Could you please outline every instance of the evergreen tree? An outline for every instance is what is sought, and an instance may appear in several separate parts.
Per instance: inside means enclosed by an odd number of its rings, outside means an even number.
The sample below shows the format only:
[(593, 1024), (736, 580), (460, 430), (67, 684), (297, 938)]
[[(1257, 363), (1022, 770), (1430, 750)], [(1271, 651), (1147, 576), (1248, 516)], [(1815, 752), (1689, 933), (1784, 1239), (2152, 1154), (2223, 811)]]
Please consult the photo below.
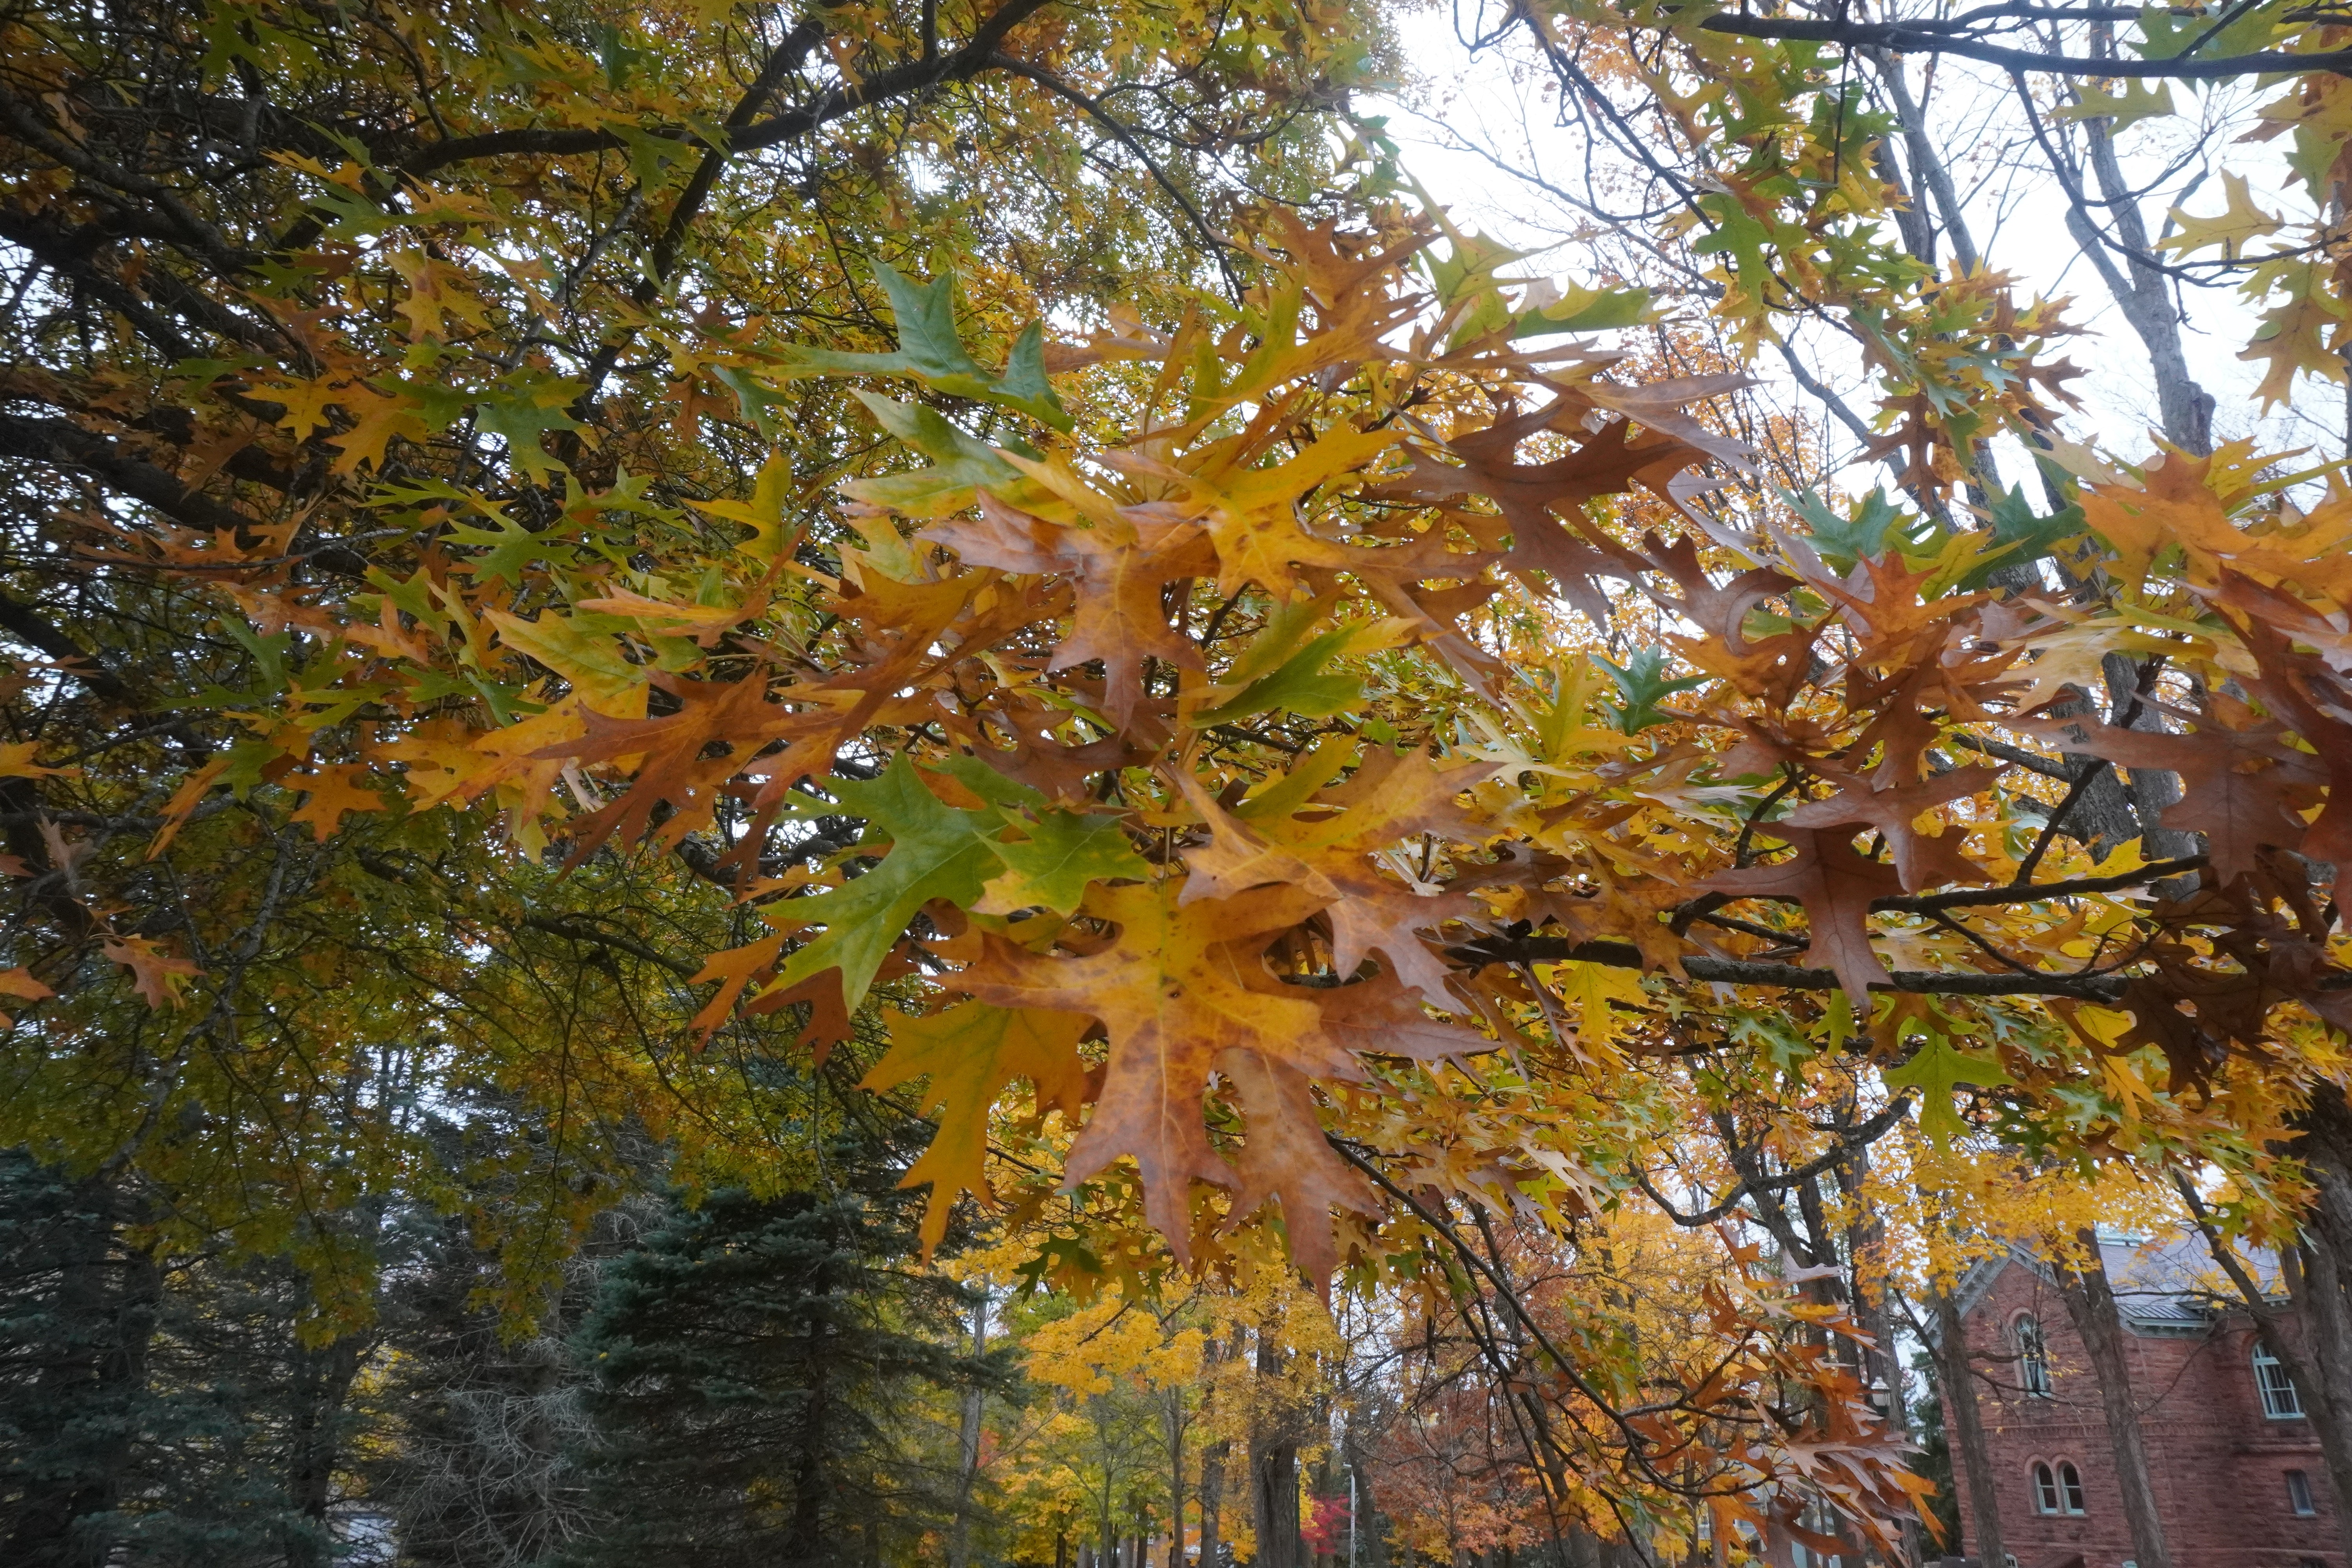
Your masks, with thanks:
[(306, 1279), (287, 1260), (162, 1254), (147, 1237), (146, 1202), (135, 1190), (96, 1177), (76, 1178), (20, 1152), (0, 1152), (0, 1560), (14, 1568), (77, 1568), (106, 1563), (127, 1568), (311, 1568), (333, 1558), (329, 1519), (348, 1420), (345, 1396), (369, 1346), (357, 1335), (309, 1344), (296, 1328), (308, 1301)]
[(730, 1561), (806, 1565), (877, 1560), (887, 1541), (945, 1525), (955, 1510), (952, 1465), (925, 1451), (924, 1410), (939, 1415), (932, 1396), (964, 1387), (980, 1370), (958, 1356), (959, 1291), (950, 1283), (897, 1267), (915, 1250), (908, 1207), (897, 1193), (794, 1193), (766, 1200), (732, 1189), (678, 1210), (663, 1227), (604, 1269), (601, 1300), (581, 1336), (583, 1358), (596, 1378), (588, 1400), (600, 1438), (581, 1461), (614, 1521), (596, 1543), (566, 1561), (646, 1567)]

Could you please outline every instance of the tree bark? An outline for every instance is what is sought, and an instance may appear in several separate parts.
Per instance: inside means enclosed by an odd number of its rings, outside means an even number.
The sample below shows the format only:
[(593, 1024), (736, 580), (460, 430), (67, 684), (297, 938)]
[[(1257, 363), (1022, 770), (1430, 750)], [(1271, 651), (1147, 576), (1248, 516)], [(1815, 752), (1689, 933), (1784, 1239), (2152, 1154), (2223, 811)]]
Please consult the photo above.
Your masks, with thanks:
[(2317, 1193), (2305, 1219), (2300, 1247), (2289, 1252), (2287, 1278), (2307, 1348), (2302, 1370), (2275, 1344), (2271, 1348), (2294, 1374), (2335, 1490), (2336, 1517), (2348, 1563), (2352, 1561), (2352, 1105), (2342, 1089), (2325, 1081), (2315, 1088), (2309, 1105), (2290, 1120), (2298, 1136), (2291, 1146)]
[[(2212, 452), (2211, 419), (2216, 401), (2189, 374), (2180, 335), (2178, 309), (2167, 277), (2147, 260), (2151, 242), (2137, 195), (2116, 158), (2109, 119), (2088, 119), (2080, 122), (2087, 162), (2121, 246), (2128, 252), (2122, 268), (2095, 219), (2081, 206), (2069, 202), (2067, 226), (2146, 349), (2155, 381), (2161, 423), (2168, 441), (2193, 456), (2207, 457)], [(2095, 49), (2103, 56), (2113, 53), (2112, 25), (2094, 23)], [(2061, 171), (2080, 190), (2081, 172), (2077, 169)]]
[(1201, 1521), (1199, 1563), (1202, 1568), (1217, 1568), (1220, 1543), (1221, 1507), (1223, 1493), (1224, 1469), (1232, 1447), (1229, 1440), (1220, 1440), (1205, 1447), (1202, 1457), (1199, 1498)]
[(1171, 1531), (1167, 1568), (1185, 1568), (1183, 1515), (1186, 1492), (1184, 1388), (1180, 1383), (1165, 1391), (1162, 1420), (1171, 1462)]
[(1938, 1291), (1933, 1298), (1938, 1341), (1937, 1351), (1944, 1384), (1944, 1408), (1949, 1439), (1963, 1466), (1969, 1489), (1969, 1518), (1978, 1560), (1986, 1568), (2003, 1568), (2006, 1554), (1995, 1491), (1996, 1481), (1979, 1408), (1970, 1356), (1961, 1316), (1951, 1295)]
[(50, 1446), (58, 1461), (29, 1479), (16, 1507), (16, 1523), (0, 1550), (0, 1561), (30, 1568), (94, 1568), (109, 1556), (109, 1543), (81, 1527), (82, 1521), (119, 1507), (125, 1490), (163, 1284), (153, 1256), (118, 1244), (126, 1200), (115, 1186), (96, 1179), (74, 1186), (58, 1223), (53, 1317), (59, 1342), (43, 1347), (41, 1426), (23, 1436), (36, 1445)]
[(1248, 1463), (1258, 1568), (1304, 1568), (1297, 1492), (1297, 1438), (1295, 1415), (1279, 1385), (1285, 1360), (1278, 1338), (1269, 1330), (1259, 1331), (1256, 1366), (1259, 1376), (1259, 1394), (1250, 1436)]
[(2171, 1568), (2171, 1560), (2155, 1496), (2124, 1348), (2124, 1331), (2111, 1286), (2101, 1261), (2096, 1234), (2086, 1229), (2076, 1237), (2086, 1257), (2082, 1268), (2060, 1268), (2061, 1295), (2088, 1354), (2102, 1401), (2126, 1521), (2139, 1568)]
[[(971, 1505), (980, 1461), (983, 1396), (977, 1380), (963, 1398), (960, 1432), (960, 1469), (949, 1551), (950, 1568), (965, 1568), (970, 1560), (971, 1532)], [(973, 1308), (972, 1354), (975, 1364), (986, 1354), (989, 1301), (984, 1289)]]
[(304, 1523), (286, 1534), (287, 1568), (326, 1568), (334, 1556), (328, 1510), (332, 1499), (333, 1474), (341, 1453), (340, 1428), (349, 1393), (366, 1350), (366, 1336), (350, 1333), (316, 1351), (298, 1346), (293, 1358), (294, 1409), (288, 1468), (289, 1500)]

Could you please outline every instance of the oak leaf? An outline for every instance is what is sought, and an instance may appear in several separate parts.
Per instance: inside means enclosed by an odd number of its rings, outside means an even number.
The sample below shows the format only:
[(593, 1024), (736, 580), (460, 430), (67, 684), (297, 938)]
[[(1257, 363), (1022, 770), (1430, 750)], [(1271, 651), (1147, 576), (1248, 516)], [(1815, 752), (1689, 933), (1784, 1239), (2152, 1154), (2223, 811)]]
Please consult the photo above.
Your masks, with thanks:
[(323, 843), (335, 832), (346, 814), (380, 812), (387, 809), (383, 796), (372, 783), (373, 772), (364, 764), (332, 764), (311, 772), (294, 773), (284, 782), (288, 787), (304, 791), (306, 796), (299, 807), (290, 814), (289, 820), (311, 825), (318, 840)]
[[(1268, 938), (1314, 913), (1319, 900), (1285, 885), (1181, 905), (1178, 885), (1097, 886), (1082, 908), (1083, 914), (1117, 927), (1109, 946), (1081, 958), (1038, 955), (983, 931), (982, 958), (953, 982), (976, 999), (1002, 1007), (1047, 1009), (1092, 1016), (1105, 1026), (1111, 1049), (1097, 1108), (1069, 1151), (1065, 1177), (1074, 1186), (1123, 1156), (1134, 1158), (1143, 1184), (1147, 1215), (1181, 1260), (1189, 1259), (1191, 1184), (1196, 1180), (1231, 1188), (1238, 1178), (1207, 1142), (1202, 1095), (1221, 1051), (1249, 1050), (1323, 1075), (1354, 1071), (1349, 1057), (1325, 1038), (1316, 1001), (1277, 997), (1244, 982), (1248, 971), (1265, 973), (1261, 954)], [(1316, 1129), (1290, 1129), (1284, 1135), (1320, 1135)]]
[(764, 912), (772, 923), (794, 929), (822, 924), (824, 931), (785, 959), (770, 988), (782, 990), (831, 969), (839, 969), (845, 1005), (855, 1011), (877, 973), (920, 907), (936, 899), (969, 909), (982, 900), (986, 879), (1003, 864), (992, 841), (1004, 824), (996, 811), (950, 808), (920, 781), (914, 766), (902, 752), (877, 779), (831, 782), (839, 804), (824, 811), (863, 817), (868, 825), (858, 851), (886, 850), (878, 865), (829, 891), (770, 906)]
[(105, 958), (131, 971), (136, 989), (151, 1008), (160, 1009), (176, 1003), (188, 982), (205, 972), (194, 962), (172, 954), (163, 944), (151, 938), (133, 936), (108, 938), (101, 946)]
[(2129, 769), (2169, 772), (2179, 775), (2183, 798), (2160, 809), (2163, 826), (2206, 835), (2208, 858), (2223, 887), (2259, 870), (2260, 858), (2266, 849), (2300, 850), (2306, 830), (2300, 810), (2314, 802), (2328, 775), (2315, 758), (2287, 744), (2284, 726), (2274, 720), (2257, 719), (2243, 704), (2216, 693), (2190, 733), (2176, 734), (2105, 725), (2084, 726), (2084, 739), (2072, 740), (2073, 728), (2056, 721), (2020, 724), (2021, 728)]
[(927, 1079), (918, 1110), (939, 1123), (933, 1141), (899, 1182), (901, 1188), (927, 1184), (932, 1189), (919, 1230), (926, 1258), (942, 1237), (956, 1197), (965, 1191), (989, 1201), (985, 1169), (991, 1110), (1005, 1088), (1016, 1079), (1032, 1082), (1039, 1110), (1057, 1109), (1074, 1124), (1091, 1096), (1092, 1079), (1076, 1048), (1087, 1025), (1071, 1013), (1015, 1010), (971, 1002), (921, 1017), (892, 1019), (890, 1048), (862, 1079), (862, 1087), (878, 1093), (921, 1077)]
[(1913, 892), (1952, 882), (1986, 883), (1991, 879), (1961, 853), (1958, 834), (1950, 837), (1923, 835), (1915, 821), (1932, 807), (1984, 792), (2000, 777), (2000, 768), (1974, 763), (1915, 782), (1872, 788), (1859, 779), (1832, 778), (1840, 786), (1832, 796), (1800, 805), (1781, 820), (1800, 828), (1826, 828), (1843, 826), (1874, 828), (1885, 837), (1905, 891)]
[(1767, 897), (1799, 900), (1805, 910), (1811, 938), (1809, 957), (1831, 969), (1858, 1010), (1870, 1007), (1869, 986), (1892, 979), (1870, 943), (1869, 907), (1874, 900), (1895, 895), (1902, 885), (1895, 868), (1855, 852), (1849, 829), (1775, 828), (1771, 836), (1786, 839), (1797, 852), (1790, 858), (1775, 864), (1720, 872), (1696, 886), (1736, 898)]

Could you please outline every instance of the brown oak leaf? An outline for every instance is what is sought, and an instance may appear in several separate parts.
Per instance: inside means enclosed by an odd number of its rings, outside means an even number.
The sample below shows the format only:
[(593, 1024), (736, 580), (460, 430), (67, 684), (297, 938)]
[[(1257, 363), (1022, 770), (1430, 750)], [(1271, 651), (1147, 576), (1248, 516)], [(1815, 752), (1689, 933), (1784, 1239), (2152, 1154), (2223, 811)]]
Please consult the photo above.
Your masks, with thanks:
[(1737, 898), (1763, 897), (1794, 900), (1804, 905), (1811, 938), (1810, 957), (1835, 973), (1843, 990), (1858, 1008), (1869, 1008), (1869, 985), (1889, 982), (1890, 974), (1870, 943), (1869, 907), (1875, 899), (1895, 895), (1902, 884), (1894, 867), (1862, 856), (1852, 847), (1850, 829), (1775, 828), (1772, 835), (1786, 838), (1796, 850), (1794, 857), (1776, 864), (1720, 872), (1696, 886)]
[(1922, 835), (1913, 824), (1927, 809), (1990, 789), (2001, 772), (1998, 767), (1974, 763), (1920, 781), (1874, 789), (1860, 779), (1830, 775), (1839, 787), (1834, 795), (1799, 805), (1783, 819), (1790, 826), (1820, 829), (1845, 826), (1873, 827), (1885, 836), (1905, 892), (1956, 882), (1987, 883), (1990, 876), (1966, 858), (1960, 848), (1961, 834), (1948, 837)]
[[(1080, 913), (1117, 928), (1110, 944), (1082, 958), (1035, 954), (983, 931), (981, 958), (954, 982), (976, 999), (1000, 1007), (1045, 1009), (1093, 1016), (1106, 1027), (1111, 1050), (1097, 1107), (1070, 1149), (1065, 1173), (1073, 1185), (1125, 1156), (1133, 1158), (1142, 1179), (1147, 1215), (1182, 1260), (1189, 1257), (1191, 1184), (1195, 1180), (1230, 1188), (1237, 1177), (1207, 1141), (1202, 1100), (1219, 1053), (1238, 1048), (1292, 1064), (1311, 1076), (1345, 1076), (1356, 1069), (1349, 1056), (1325, 1035), (1315, 999), (1275, 996), (1248, 980), (1265, 973), (1261, 954), (1273, 934), (1297, 924), (1321, 906), (1315, 895), (1284, 885), (1180, 905), (1177, 883), (1093, 887)], [(1319, 1128), (1290, 1129), (1283, 1135), (1320, 1137)]]
[(2054, 721), (2016, 726), (2126, 768), (2168, 771), (2179, 775), (2183, 796), (2160, 811), (2163, 826), (2206, 835), (2208, 858), (2222, 886), (2258, 871), (2264, 849), (2301, 850), (2306, 832), (2299, 808), (2311, 804), (2328, 775), (2315, 758), (2286, 744), (2284, 726), (2274, 720), (2257, 719), (2245, 705), (2217, 692), (2202, 715), (2183, 715), (2199, 727), (2185, 735), (2088, 724), (2085, 739), (2073, 742), (2069, 726)]

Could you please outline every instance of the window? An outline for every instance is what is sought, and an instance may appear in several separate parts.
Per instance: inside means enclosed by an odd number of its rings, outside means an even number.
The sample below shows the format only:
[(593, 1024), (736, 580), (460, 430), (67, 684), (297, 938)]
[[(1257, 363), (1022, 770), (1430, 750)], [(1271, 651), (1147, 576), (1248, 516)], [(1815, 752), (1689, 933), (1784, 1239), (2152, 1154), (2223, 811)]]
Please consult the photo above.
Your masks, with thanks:
[(2298, 1516), (2315, 1516), (2316, 1511), (2307, 1472), (2301, 1469), (2291, 1469), (2284, 1472), (2288, 1497), (2292, 1512)]
[(2252, 1356), (2252, 1365), (2264, 1415), (2269, 1419), (2296, 1419), (2304, 1416), (2298, 1392), (2282, 1363), (2265, 1348), (2258, 1344)]
[(2035, 1462), (2032, 1470), (2036, 1510), (2044, 1515), (2083, 1515), (2085, 1511), (2085, 1494), (2078, 1469), (2072, 1462), (2061, 1461), (2054, 1468), (2048, 1463)]
[(2018, 1356), (2020, 1388), (2029, 1396), (2048, 1398), (2053, 1394), (2044, 1338), (2037, 1321), (2029, 1314), (2021, 1314), (2012, 1322), (2012, 1335)]

